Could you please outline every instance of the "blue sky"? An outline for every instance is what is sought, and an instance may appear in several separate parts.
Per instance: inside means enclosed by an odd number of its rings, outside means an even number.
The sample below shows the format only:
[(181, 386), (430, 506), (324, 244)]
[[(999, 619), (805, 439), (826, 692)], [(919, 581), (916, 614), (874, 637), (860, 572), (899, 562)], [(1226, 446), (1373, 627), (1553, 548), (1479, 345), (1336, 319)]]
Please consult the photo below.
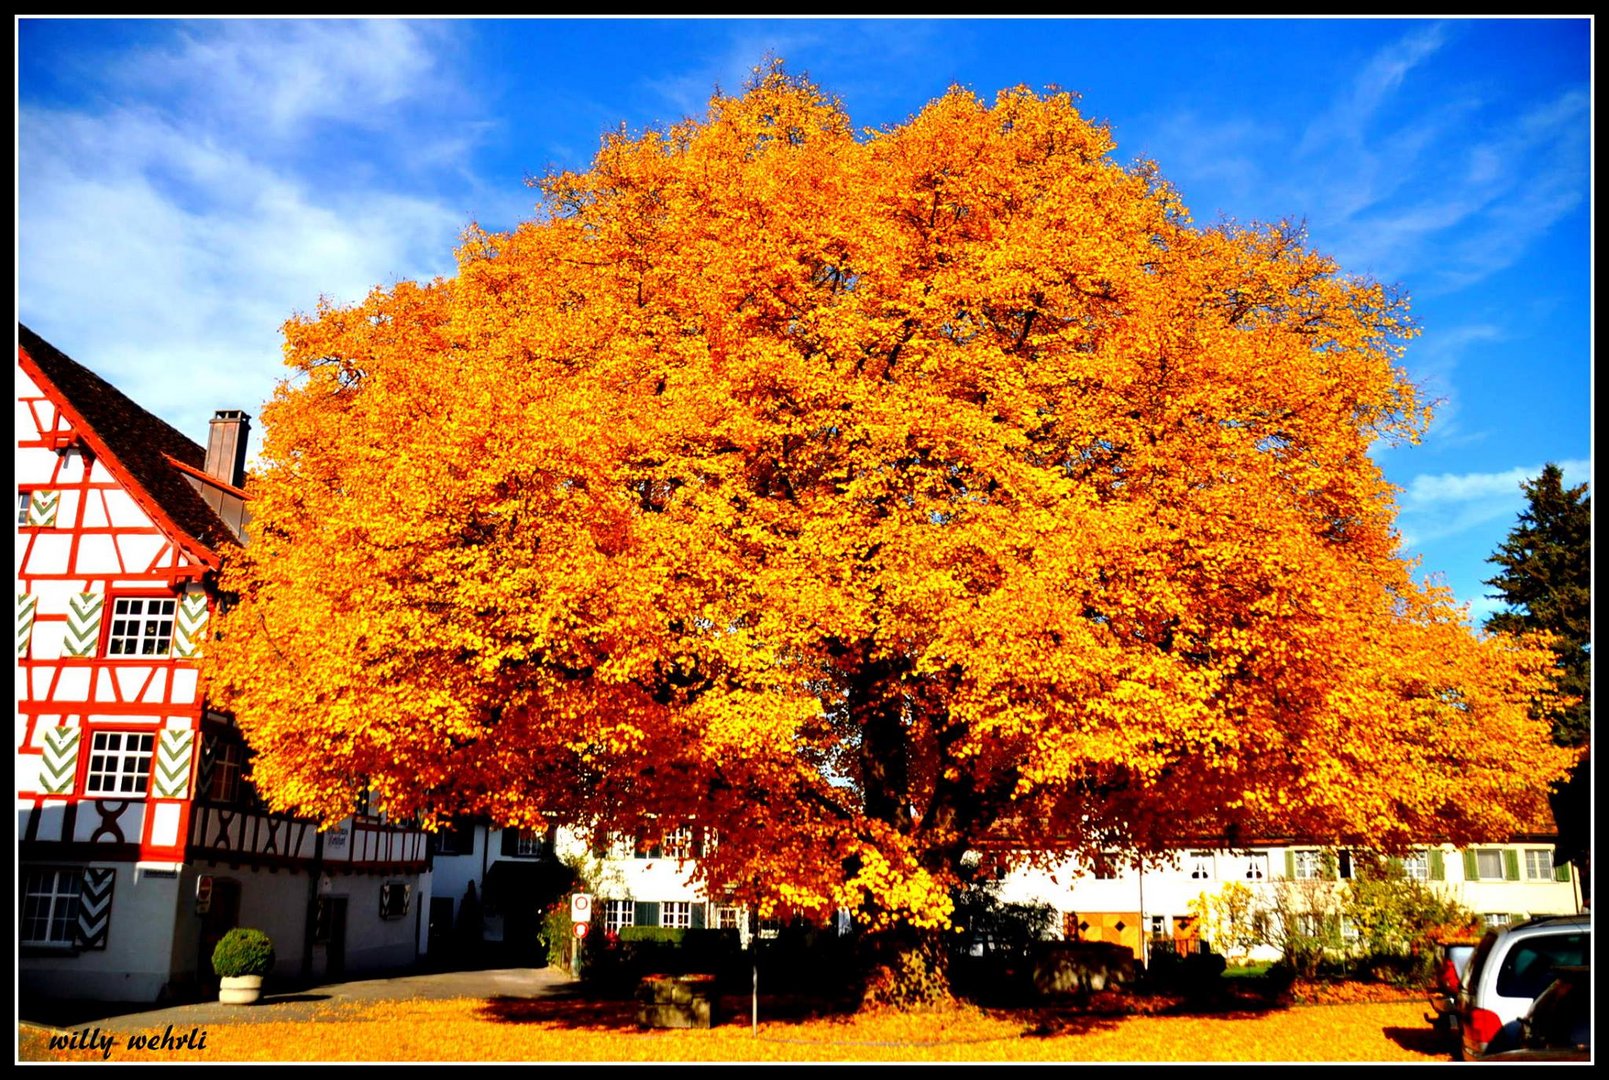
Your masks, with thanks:
[(525, 178), (588, 164), (603, 131), (702, 116), (713, 88), (734, 91), (769, 52), (839, 96), (858, 127), (899, 123), (955, 83), (989, 99), (1002, 87), (1055, 85), (1080, 94), (1083, 112), (1112, 126), (1120, 160), (1153, 159), (1199, 221), (1306, 219), (1312, 245), (1338, 258), (1344, 270), (1404, 287), (1423, 330), (1405, 364), (1439, 412), (1423, 443), (1375, 451), (1399, 496), (1404, 547), (1483, 616), (1489, 556), (1523, 505), (1518, 483), (1555, 460), (1573, 484), (1591, 479), (1591, 21), (1587, 19), (1397, 20), (775, 20), (119, 21), (21, 18), (17, 22), (17, 309), (21, 321), (199, 441), (215, 407), (260, 408), (281, 376), (279, 325), (324, 297), (350, 303), (376, 285), (452, 273), (455, 240), (469, 222), (500, 230), (531, 216), (536, 202)]

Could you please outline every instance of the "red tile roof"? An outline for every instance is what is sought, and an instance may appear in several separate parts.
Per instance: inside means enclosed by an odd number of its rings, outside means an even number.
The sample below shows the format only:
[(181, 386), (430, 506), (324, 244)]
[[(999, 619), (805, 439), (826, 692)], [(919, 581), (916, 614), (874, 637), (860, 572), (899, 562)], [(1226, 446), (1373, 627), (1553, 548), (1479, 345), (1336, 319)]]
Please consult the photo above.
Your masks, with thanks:
[(180, 534), (171, 538), (215, 566), (217, 552), (226, 545), (238, 545), (238, 541), (180, 469), (165, 459), (170, 458), (199, 470), (205, 467), (205, 450), (164, 421), (146, 411), (110, 384), (19, 323), (19, 363), (64, 413), (91, 450), (131, 489), (130, 493), (158, 523)]

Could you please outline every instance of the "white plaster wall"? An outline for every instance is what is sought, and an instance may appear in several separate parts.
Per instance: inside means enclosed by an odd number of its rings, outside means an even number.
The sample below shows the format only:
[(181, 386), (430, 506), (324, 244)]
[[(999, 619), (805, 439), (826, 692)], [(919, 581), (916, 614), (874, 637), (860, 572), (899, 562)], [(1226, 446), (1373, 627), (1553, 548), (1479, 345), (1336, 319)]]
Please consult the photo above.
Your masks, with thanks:
[[(348, 974), (408, 966), (417, 959), (416, 931), (419, 920), (421, 889), (418, 875), (334, 874), (327, 896), (346, 896), (348, 901), (345, 947), (345, 965)], [(402, 918), (382, 919), (379, 915), (380, 895), (383, 884), (405, 884), (413, 887), (407, 912)]]
[(102, 1001), (156, 1002), (169, 982), (169, 964), (174, 940), (176, 902), (180, 881), (172, 878), (154, 878), (141, 874), (130, 864), (91, 863), (90, 866), (115, 865), (116, 875), (106, 949), (59, 956), (19, 956), (18, 982), (21, 993)]

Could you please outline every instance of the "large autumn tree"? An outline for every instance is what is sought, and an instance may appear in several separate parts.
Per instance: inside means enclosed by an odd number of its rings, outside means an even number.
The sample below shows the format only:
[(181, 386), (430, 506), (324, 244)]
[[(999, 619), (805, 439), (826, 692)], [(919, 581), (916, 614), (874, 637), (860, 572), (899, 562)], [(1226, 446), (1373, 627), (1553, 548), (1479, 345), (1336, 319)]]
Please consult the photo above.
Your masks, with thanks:
[(252, 544), (225, 577), (240, 597), (210, 658), (218, 689), (257, 749), (255, 776), (272, 803), (337, 819), (366, 782), (397, 812), (480, 812), (501, 823), (570, 822), (644, 836), (691, 818), (719, 831), (699, 870), (737, 898), (807, 910), (848, 907), (885, 942), (944, 925), (965, 852), (985, 847), (1035, 855), (1159, 849), (1179, 833), (1310, 837), (1381, 847), (1503, 833), (1534, 816), (1564, 763), (1526, 707), (1545, 687), (1549, 653), (1503, 636), (1479, 641), (1397, 555), (1392, 493), (1367, 453), (1375, 439), (1412, 438), (1425, 418), (1397, 361), (1411, 328), (1399, 296), (1344, 273), (1291, 226), (1198, 228), (1154, 167), (1117, 165), (1110, 136), (1062, 94), (1007, 90), (990, 106), (957, 89), (899, 127), (857, 135), (841, 107), (807, 82), (769, 68), (740, 97), (715, 96), (706, 119), (606, 139), (590, 170), (546, 178), (539, 217), (507, 234), (469, 234), (452, 279), (380, 289), (352, 308), (327, 306), (286, 326), (290, 378), (265, 412), (264, 468), (252, 479)]

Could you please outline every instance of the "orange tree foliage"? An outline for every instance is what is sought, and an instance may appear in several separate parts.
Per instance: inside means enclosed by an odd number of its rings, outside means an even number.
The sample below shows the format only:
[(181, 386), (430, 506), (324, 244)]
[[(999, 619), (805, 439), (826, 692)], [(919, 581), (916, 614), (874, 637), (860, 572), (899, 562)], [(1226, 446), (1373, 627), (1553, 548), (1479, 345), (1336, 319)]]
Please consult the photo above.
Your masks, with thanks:
[(364, 781), (397, 813), (479, 812), (507, 825), (556, 820), (646, 836), (690, 818), (720, 830), (699, 870), (737, 897), (807, 909), (848, 906), (873, 925), (942, 926), (964, 852), (1007, 838), (1014, 850), (1073, 855), (1108, 848), (1154, 849), (1179, 832), (1315, 837), (1379, 847), (1503, 834), (1534, 817), (1562, 761), (1526, 708), (1549, 685), (1548, 653), (1510, 638), (1477, 639), (1398, 556), (1391, 491), (1367, 453), (1375, 438), (1412, 438), (1424, 418), (1397, 360), (1411, 329), (1403, 303), (1380, 285), (1346, 276), (1291, 228), (1196, 227), (1153, 167), (1114, 164), (1110, 133), (1082, 118), (1067, 95), (1007, 90), (991, 106), (955, 90), (900, 127), (857, 135), (837, 102), (773, 68), (739, 97), (715, 96), (706, 120), (606, 139), (589, 171), (549, 176), (540, 217), (506, 234), (470, 233), (452, 279), (398, 285), (286, 325), (290, 379), (265, 410), (265, 468), (252, 480), (253, 542), (224, 580), (240, 597), (209, 657), (218, 690), (257, 748), (255, 776), (272, 804), (339, 819)]

